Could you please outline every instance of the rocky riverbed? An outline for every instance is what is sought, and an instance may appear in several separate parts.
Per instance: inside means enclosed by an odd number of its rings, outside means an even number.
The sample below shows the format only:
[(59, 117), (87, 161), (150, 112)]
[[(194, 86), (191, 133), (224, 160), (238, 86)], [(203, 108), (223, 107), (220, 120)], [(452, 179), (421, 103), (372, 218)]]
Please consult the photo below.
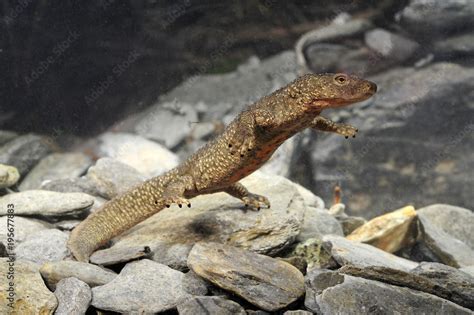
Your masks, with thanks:
[[(468, 15), (474, 13), (472, 2), (412, 0), (397, 16), (397, 24), (390, 29), (378, 28), (373, 21), (339, 16), (335, 22), (304, 35), (294, 48), (263, 61), (253, 57), (232, 73), (191, 78), (160, 98), (156, 105), (117, 124), (108, 131), (92, 139), (72, 139), (0, 130), (0, 313), (33, 314), (149, 314), (165, 312), (171, 314), (474, 314), (474, 215), (472, 206), (473, 116), (472, 96), (474, 73), (469, 57), (474, 55)], [(240, 201), (222, 193), (196, 197), (191, 209), (172, 206), (147, 219), (94, 253), (87, 264), (75, 261), (65, 245), (71, 230), (84, 218), (112, 198), (152, 176), (156, 176), (177, 165), (183, 158), (214, 136), (247, 104), (291, 81), (302, 71), (336, 71), (341, 69), (356, 72), (378, 83), (379, 93), (366, 103), (328, 113), (332, 119), (357, 125), (361, 131), (356, 140), (306, 132), (287, 141), (265, 167), (242, 181), (251, 191), (268, 197), (273, 207), (256, 212), (245, 209)], [(342, 201), (332, 196), (335, 183), (342, 187)], [(425, 37), (434, 28), (440, 32), (438, 37)]]

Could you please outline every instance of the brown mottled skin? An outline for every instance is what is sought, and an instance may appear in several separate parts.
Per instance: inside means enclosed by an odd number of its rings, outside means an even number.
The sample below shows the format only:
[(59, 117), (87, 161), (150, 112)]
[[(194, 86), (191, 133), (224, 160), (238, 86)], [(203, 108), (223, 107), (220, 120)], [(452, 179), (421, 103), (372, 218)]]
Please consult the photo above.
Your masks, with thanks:
[(307, 74), (251, 105), (237, 116), (220, 136), (209, 142), (177, 167), (162, 175), (152, 178), (104, 204), (101, 208), (89, 216), (72, 231), (68, 246), (75, 258), (80, 261), (87, 261), (94, 250), (104, 245), (112, 238), (120, 234), (164, 208), (174, 204), (191, 206), (189, 199), (201, 194), (208, 194), (222, 191), (242, 200), (248, 206), (257, 210), (264, 205), (270, 208), (270, 203), (266, 197), (250, 193), (239, 181), (263, 165), (283, 142), (295, 134), (309, 127), (314, 129), (338, 133), (346, 137), (355, 136), (357, 129), (352, 126), (333, 122), (319, 115), (325, 108), (334, 108), (362, 101), (372, 96), (377, 89), (375, 84), (357, 77), (344, 74)]

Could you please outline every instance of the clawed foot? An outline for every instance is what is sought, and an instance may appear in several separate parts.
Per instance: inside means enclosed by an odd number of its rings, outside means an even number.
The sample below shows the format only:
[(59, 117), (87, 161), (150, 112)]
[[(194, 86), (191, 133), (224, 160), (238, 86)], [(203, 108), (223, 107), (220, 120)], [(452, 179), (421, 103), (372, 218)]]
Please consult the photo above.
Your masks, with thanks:
[(165, 197), (164, 199), (164, 203), (167, 208), (168, 208), (173, 204), (177, 204), (181, 209), (183, 205), (187, 205), (190, 209), (191, 205), (190, 201), (183, 197), (171, 196), (169, 197)]
[(260, 195), (254, 194), (250, 194), (247, 196), (242, 198), (242, 200), (245, 204), (245, 206), (250, 208), (254, 210), (260, 210), (262, 206), (267, 206), (265, 207), (270, 208), (270, 204), (269, 200), (265, 197)]
[(253, 136), (249, 133), (242, 130), (243, 131), (238, 131), (234, 136), (232, 140), (228, 142), (228, 147), (231, 155), (236, 155), (237, 153), (241, 157), (245, 156), (248, 152), (252, 151), (255, 145)]
[(338, 124), (336, 131), (339, 134), (345, 136), (346, 140), (347, 139), (350, 137), (351, 137), (355, 138), (358, 131), (358, 129), (350, 125), (344, 124)]

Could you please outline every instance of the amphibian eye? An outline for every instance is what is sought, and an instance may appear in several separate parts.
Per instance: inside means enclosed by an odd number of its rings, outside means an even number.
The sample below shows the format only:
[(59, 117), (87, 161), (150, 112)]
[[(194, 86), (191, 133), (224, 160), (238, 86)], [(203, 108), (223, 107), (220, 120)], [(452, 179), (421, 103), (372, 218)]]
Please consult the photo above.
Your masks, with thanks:
[(336, 75), (334, 79), (337, 84), (342, 85), (346, 84), (348, 80), (346, 75), (340, 74), (341, 75)]

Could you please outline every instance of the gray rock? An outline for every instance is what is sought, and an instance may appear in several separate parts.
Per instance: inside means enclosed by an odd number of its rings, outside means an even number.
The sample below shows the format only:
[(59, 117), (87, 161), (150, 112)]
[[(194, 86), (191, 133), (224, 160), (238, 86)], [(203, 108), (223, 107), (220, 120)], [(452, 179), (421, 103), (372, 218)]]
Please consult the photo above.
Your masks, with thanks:
[(467, 308), (474, 309), (474, 276), (452, 267), (447, 266), (443, 264), (422, 262), (418, 267), (411, 271), (414, 274), (425, 277), (429, 279), (438, 285), (437, 291), (439, 292), (439, 288), (442, 288), (449, 292), (449, 295), (443, 298), (451, 300)]
[(361, 217), (355, 216), (337, 216), (335, 217), (341, 225), (343, 230), (343, 234), (345, 235), (349, 235), (350, 234), (355, 230), (366, 223), (368, 221)]
[(0, 130), (0, 145), (2, 145), (12, 140), (18, 136), (18, 134), (12, 131), (2, 130)]
[(58, 179), (56, 180), (46, 181), (41, 185), (41, 189), (44, 190), (69, 193), (70, 192), (82, 192), (91, 195), (98, 195), (99, 193), (93, 181), (83, 176), (84, 177), (76, 178)]
[(375, 247), (365, 244), (350, 241), (342, 237), (338, 236), (327, 235), (323, 237), (323, 247), (340, 266), (351, 265), (359, 267), (379, 266), (392, 268), (397, 270), (408, 271), (416, 267), (417, 263), (404, 259), (383, 251)]
[(442, 262), (447, 265), (457, 268), (467, 266), (474, 265), (474, 250), (463, 242), (449, 235), (440, 228), (436, 227), (429, 219), (422, 215), (418, 217), (419, 227), (421, 235), (421, 242)]
[[(176, 166), (179, 162), (178, 157), (163, 146), (157, 143), (136, 135), (125, 133), (111, 133), (109, 132), (102, 135), (98, 138), (99, 144), (97, 150), (97, 155), (103, 157), (109, 157), (132, 167), (141, 173), (148, 177), (156, 176), (165, 172)], [(163, 133), (161, 131), (159, 135), (168, 136), (169, 132)], [(166, 128), (165, 125), (159, 124), (155, 127)]]
[(54, 218), (84, 214), (94, 203), (94, 199), (92, 196), (82, 193), (62, 193), (43, 190), (31, 190), (22, 192), (9, 194), (0, 198), (0, 215), (6, 215), (7, 204), (15, 204), (15, 215), (32, 215), (41, 216), (47, 218)]
[[(420, 291), (435, 295), (465, 307), (470, 308), (474, 308), (474, 279), (466, 274), (457, 270), (457, 269), (440, 264), (423, 263), (410, 272), (406, 272), (384, 267), (370, 267), (360, 268), (352, 266), (345, 266), (337, 271), (341, 273), (387, 283)], [(425, 269), (430, 269), (427, 273)]]
[(137, 170), (128, 165), (122, 163), (111, 158), (102, 158), (97, 161), (97, 163), (88, 170), (86, 177), (93, 182), (97, 190), (101, 196), (107, 199), (110, 199), (127, 191), (132, 187), (142, 183), (145, 179), (144, 175), (140, 174)]
[(459, 270), (468, 274), (472, 276), (473, 278), (474, 276), (474, 264), (473, 266), (469, 266), (460, 268)]
[(64, 278), (59, 282), (56, 289), (54, 293), (58, 301), (58, 307), (55, 312), (55, 315), (78, 315), (85, 314), (89, 306), (92, 296), (90, 287), (85, 283), (75, 278)]
[(343, 45), (339, 44), (325, 43), (319, 43), (315, 44), (313, 43), (306, 49), (305, 53), (305, 57), (308, 64), (309, 69), (317, 73), (332, 72), (336, 70), (342, 57), (346, 55), (351, 52), (351, 47), (347, 47)]
[(474, 224), (474, 213), (468, 209), (444, 204), (434, 204), (417, 210), (417, 215), (431, 222), (435, 226), (451, 236), (462, 241), (463, 242), (474, 250), (474, 234), (472, 231)]
[(336, 271), (332, 271), (313, 269), (307, 275), (305, 279), (306, 283), (306, 287), (305, 306), (310, 310), (319, 314), (439, 314), (473, 314), (469, 310), (439, 297), (407, 288), (391, 285), (376, 281), (341, 274)]
[[(301, 148), (300, 154), (308, 156), (307, 165), (314, 171), (301, 175), (309, 178), (297, 180), (304, 182), (314, 182), (319, 196), (329, 201), (333, 194), (332, 187), (339, 182), (344, 188), (344, 196), (352, 196), (347, 199), (348, 214), (368, 218), (382, 214), (387, 208), (394, 209), (409, 204), (428, 204), (440, 201), (466, 207), (472, 204), (472, 188), (474, 184), (474, 177), (469, 176), (474, 156), (472, 150), (474, 143), (474, 126), (470, 117), (474, 116), (474, 108), (469, 101), (474, 87), (474, 69), (450, 63), (435, 63), (420, 69), (406, 68), (396, 68), (371, 78), (379, 87), (376, 95), (363, 104), (347, 107), (348, 118), (343, 121), (359, 128), (359, 135), (354, 139), (347, 140), (337, 135), (324, 135), (318, 133), (315, 142)], [(338, 110), (334, 115), (342, 115), (344, 109)], [(423, 193), (419, 192), (419, 187), (423, 187)]]
[(58, 282), (69, 277), (74, 277), (86, 283), (91, 287), (101, 286), (110, 282), (118, 275), (115, 272), (92, 264), (75, 261), (63, 260), (65, 261), (54, 261), (43, 264), (40, 269), (40, 272), (49, 288), (54, 291)]
[(307, 207), (304, 215), (303, 224), (300, 233), (297, 238), (298, 242), (302, 242), (308, 239), (316, 237), (322, 237), (323, 235), (332, 234), (337, 235), (344, 236), (343, 231), (341, 225), (334, 217), (330, 215), (328, 211), (324, 209), (320, 209), (312, 207)]
[(54, 227), (60, 230), (65, 231), (71, 231), (83, 220), (76, 220), (70, 219), (72, 220), (65, 220), (59, 221), (54, 223)]
[(149, 258), (152, 254), (151, 249), (147, 246), (138, 246), (136, 247), (114, 248), (110, 248), (96, 251), (91, 255), (90, 260), (94, 264), (106, 266), (115, 264), (122, 263), (141, 258)]
[(83, 174), (92, 163), (91, 159), (83, 153), (53, 153), (42, 159), (28, 174), (23, 180), (18, 189), (22, 191), (40, 188), (42, 183), (47, 180), (51, 180), (74, 177), (77, 177)]
[(433, 45), (434, 47), (432, 52), (439, 56), (451, 58), (458, 56), (472, 56), (474, 53), (474, 35), (470, 32), (468, 33), (454, 36), (437, 41)]
[(185, 291), (189, 293), (190, 294), (197, 296), (205, 296), (208, 292), (211, 285), (206, 281), (202, 278), (197, 275), (194, 271), (190, 270), (184, 275), (182, 283)]
[(21, 175), (24, 175), (36, 165), (40, 160), (53, 151), (53, 146), (49, 138), (31, 134), (21, 136), (17, 137), (0, 147), (0, 163), (10, 165), (16, 167)]
[(277, 175), (285, 177), (289, 177), (292, 159), (296, 148), (296, 142), (295, 138), (298, 136), (295, 136), (285, 141), (285, 142), (276, 150), (272, 156), (260, 169), (260, 171), (268, 174)]
[[(52, 228), (52, 225), (46, 222), (35, 219), (25, 218), (19, 216), (15, 216), (11, 222), (14, 226), (15, 244), (17, 245), (24, 241), (28, 236), (33, 234), (39, 231)], [(7, 236), (8, 232), (7, 227), (8, 216), (0, 216), (0, 240), (7, 240)]]
[(285, 315), (310, 315), (314, 313), (308, 311), (302, 310), (294, 310), (292, 311), (287, 311), (282, 314)]
[(15, 167), (7, 165), (1, 164), (0, 165), (0, 189), (3, 188), (10, 187), (14, 185), (19, 181), (20, 175), (18, 171)]
[(59, 261), (67, 257), (70, 253), (66, 246), (68, 234), (55, 229), (48, 229), (46, 230), (42, 230), (28, 236), (22, 243), (18, 245), (15, 251), (17, 258), (27, 260), (41, 265), (47, 262), (55, 261)]
[(184, 274), (168, 267), (150, 260), (146, 259), (127, 264), (116, 278), (107, 284), (92, 289), (93, 296), (92, 305), (99, 309), (117, 312), (153, 312), (153, 313), (165, 311), (174, 308), (193, 296), (184, 290), (182, 283)]
[(198, 296), (200, 297), (195, 297), (177, 306), (177, 308), (180, 315), (209, 315), (213, 314), (226, 315), (231, 315), (236, 314), (243, 315), (247, 314), (243, 307), (237, 303), (233, 301), (221, 297), (215, 296)]
[[(15, 260), (13, 269), (10, 266), (10, 262), (9, 258), (0, 258), (0, 274), (5, 277), (0, 282), (0, 296), (2, 300), (0, 304), (0, 314), (52, 314), (57, 306), (57, 300), (53, 293), (48, 290), (43, 281), (38, 271), (38, 267), (33, 263), (21, 260)], [(7, 281), (6, 275), (13, 274), (15, 279)], [(13, 282), (13, 288), (12, 290), (9, 282)], [(10, 294), (11, 290), (15, 291)]]
[(6, 247), (1, 241), (0, 244), (0, 257), (7, 257), (9, 253), (8, 252)]
[(412, 57), (414, 54), (420, 47), (419, 43), (395, 33), (390, 32), (384, 29), (378, 28), (368, 31), (365, 35), (365, 41), (366, 45), (383, 57), (400, 63)]
[(188, 266), (201, 277), (224, 289), (234, 293), (260, 308), (269, 311), (276, 311), (292, 303), (304, 294), (303, 276), (300, 271), (291, 265), (282, 261), (231, 246), (215, 243), (201, 243), (195, 244), (188, 257)]
[(290, 181), (281, 177), (255, 173), (246, 178), (241, 182), (252, 192), (267, 196), (271, 204), (271, 208), (258, 211), (246, 210), (241, 201), (223, 193), (199, 196), (191, 200), (192, 208), (179, 208), (175, 205), (170, 208), (166, 208), (155, 215), (134, 227), (122, 235), (114, 239), (114, 244), (112, 248), (118, 248), (142, 246), (149, 246), (155, 254), (153, 259), (179, 269), (185, 267), (186, 257), (193, 244), (199, 241), (214, 241), (223, 242), (263, 254), (274, 255), (286, 248), (294, 241), (299, 233), (305, 209), (304, 201)]
[(452, 31), (468, 28), (474, 24), (472, 17), (474, 14), (474, 2), (467, 0), (447, 0), (443, 1), (433, 0), (411, 0), (409, 4), (399, 13), (399, 18), (402, 25), (412, 32), (420, 36), (442, 36), (444, 37)]

